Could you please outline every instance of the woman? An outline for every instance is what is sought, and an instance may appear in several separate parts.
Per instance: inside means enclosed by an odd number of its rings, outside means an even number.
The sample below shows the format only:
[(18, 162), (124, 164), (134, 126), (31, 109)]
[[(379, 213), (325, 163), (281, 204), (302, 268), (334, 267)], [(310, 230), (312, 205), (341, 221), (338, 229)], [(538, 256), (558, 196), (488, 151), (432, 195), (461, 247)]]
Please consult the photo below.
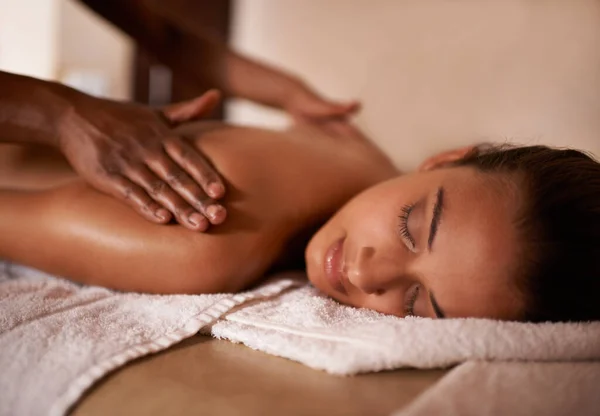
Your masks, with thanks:
[[(482, 317), (511, 320), (584, 320), (600, 318), (597, 299), (600, 292), (600, 164), (580, 152), (539, 147), (489, 150), (480, 154), (463, 149), (438, 156), (419, 173), (401, 175), (390, 162), (365, 136), (344, 121), (330, 121), (301, 125), (283, 133), (204, 122), (180, 127), (176, 133), (185, 136), (218, 167), (229, 188), (224, 202), (229, 212), (227, 221), (204, 234), (190, 232), (179, 225), (163, 226), (149, 223), (118, 202), (86, 186), (63, 166), (48, 177), (47, 160), (23, 161), (0, 173), (4, 183), (18, 189), (0, 191), (0, 257), (88, 284), (96, 284), (116, 289), (158, 293), (206, 293), (239, 291), (259, 282), (264, 275), (276, 269), (297, 267), (305, 259), (308, 278), (317, 288), (342, 303), (400, 316), (449, 317)], [(32, 189), (31, 184), (45, 178), (45, 189)]]

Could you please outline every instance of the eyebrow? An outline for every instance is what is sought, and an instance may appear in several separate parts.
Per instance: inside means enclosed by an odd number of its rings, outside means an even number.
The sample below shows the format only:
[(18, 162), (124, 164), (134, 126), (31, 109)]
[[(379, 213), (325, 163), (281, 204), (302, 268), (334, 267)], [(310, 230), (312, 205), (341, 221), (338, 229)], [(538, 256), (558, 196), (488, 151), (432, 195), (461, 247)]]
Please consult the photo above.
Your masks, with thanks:
[(433, 214), (430, 226), (430, 230), (428, 240), (428, 248), (431, 252), (432, 245), (436, 236), (441, 218), (444, 208), (444, 188), (440, 187), (437, 192), (436, 201), (433, 208)]
[(430, 300), (437, 318), (441, 319), (445, 318), (445, 314), (441, 309), (434, 296), (432, 292), (430, 292), (429, 295)]
[[(433, 208), (433, 212), (429, 235), (428, 240), (428, 248), (430, 252), (435, 239), (439, 226), (439, 225), (444, 208), (444, 188), (440, 187), (437, 192), (436, 201)], [(436, 316), (437, 318), (441, 319), (445, 318), (445, 314), (440, 307), (435, 298), (431, 290), (429, 293), (429, 297)]]

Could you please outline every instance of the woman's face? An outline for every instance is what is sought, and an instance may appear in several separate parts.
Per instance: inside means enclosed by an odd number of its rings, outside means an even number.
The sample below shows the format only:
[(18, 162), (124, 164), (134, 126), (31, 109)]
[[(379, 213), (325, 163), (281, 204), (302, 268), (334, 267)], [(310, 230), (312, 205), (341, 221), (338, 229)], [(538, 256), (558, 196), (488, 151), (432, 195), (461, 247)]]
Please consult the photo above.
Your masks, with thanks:
[(402, 176), (377, 185), (361, 193), (342, 208), (313, 237), (306, 250), (307, 271), (310, 281), (320, 290), (342, 303), (400, 316), (413, 315), (427, 317), (480, 317), (511, 320), (519, 318), (523, 305), (511, 278), (516, 269), (518, 246), (516, 229), (513, 223), (518, 207), (519, 194), (503, 182), (467, 167), (455, 167)]

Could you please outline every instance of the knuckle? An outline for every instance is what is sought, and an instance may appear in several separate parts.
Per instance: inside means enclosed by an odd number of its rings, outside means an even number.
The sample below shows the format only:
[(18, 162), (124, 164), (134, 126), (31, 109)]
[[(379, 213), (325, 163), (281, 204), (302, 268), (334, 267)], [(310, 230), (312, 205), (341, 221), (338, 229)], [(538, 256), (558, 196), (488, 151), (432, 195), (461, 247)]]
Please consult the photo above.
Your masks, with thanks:
[(98, 173), (109, 177), (121, 173), (121, 166), (117, 159), (111, 157), (107, 157), (100, 160), (100, 162), (96, 169)]
[(157, 207), (155, 206), (158, 205), (154, 202), (149, 200), (149, 201), (144, 202), (141, 206), (141, 209), (144, 213), (153, 215)]
[(184, 144), (181, 140), (172, 140), (166, 144), (166, 148), (167, 152), (176, 158), (183, 162), (187, 162), (190, 157), (190, 148)]
[(193, 210), (191, 207), (182, 200), (177, 199), (172, 205), (172, 211), (175, 216), (179, 218), (186, 218)]
[(114, 159), (121, 163), (127, 163), (131, 162), (133, 154), (133, 153), (124, 149), (121, 149), (115, 152), (115, 154)]
[(145, 151), (142, 156), (142, 158), (145, 164), (151, 167), (155, 170), (157, 169), (163, 171), (168, 168), (169, 164), (169, 160), (164, 155), (162, 152)]
[(133, 175), (137, 177), (143, 177), (147, 170), (146, 166), (143, 163), (139, 162), (132, 162), (132, 163), (125, 167), (124, 170), (125, 171), (129, 174), (129, 176)]
[(134, 192), (133, 187), (129, 185), (127, 185), (122, 188), (122, 195), (124, 200), (126, 201), (133, 202)]
[(168, 137), (163, 140), (163, 146), (165, 150), (172, 151), (180, 151), (183, 147), (181, 142), (178, 138), (174, 137)]
[(180, 216), (184, 218), (188, 218), (191, 214), (195, 212), (191, 207), (185, 207), (180, 210)]
[(184, 218), (186, 210), (186, 208), (185, 207), (175, 206), (173, 209), (173, 213), (176, 217), (180, 218)]
[(189, 158), (190, 153), (188, 148), (184, 146), (180, 146), (176, 152), (179, 158), (183, 161), (187, 161)]
[(192, 194), (193, 201), (193, 205), (194, 207), (202, 212), (213, 202), (212, 200), (202, 193), (198, 191)]
[(166, 189), (167, 185), (164, 181), (160, 180), (154, 180), (149, 184), (149, 188), (148, 190), (151, 196), (155, 197), (163, 193), (164, 190)]
[(211, 169), (203, 163), (195, 163), (194, 166), (194, 170), (196, 174), (195, 177), (199, 179), (199, 184), (204, 187), (213, 182), (217, 182), (217, 177)]
[(138, 150), (140, 154), (144, 159), (157, 159), (159, 154), (160, 154), (160, 148), (155, 145), (149, 144)]
[(165, 180), (170, 184), (168, 185), (175, 186), (180, 186), (184, 184), (188, 183), (187, 176), (182, 170), (175, 170), (167, 173)]
[(207, 186), (212, 183), (220, 182), (219, 178), (209, 170), (208, 169), (202, 172), (201, 173), (202, 186)]

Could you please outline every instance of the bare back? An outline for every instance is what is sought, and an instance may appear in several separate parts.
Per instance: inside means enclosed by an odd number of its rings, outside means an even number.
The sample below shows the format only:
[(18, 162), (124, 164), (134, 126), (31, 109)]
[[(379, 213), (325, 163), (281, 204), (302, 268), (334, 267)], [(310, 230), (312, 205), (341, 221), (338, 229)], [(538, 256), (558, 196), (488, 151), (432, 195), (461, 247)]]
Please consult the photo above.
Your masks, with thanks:
[[(23, 223), (19, 230), (13, 230), (13, 241), (22, 242), (11, 249), (0, 241), (0, 256), (87, 283), (99, 284), (119, 289), (163, 293), (237, 291), (255, 282), (282, 254), (289, 241), (304, 230), (324, 220), (354, 195), (373, 184), (393, 176), (396, 172), (392, 165), (374, 148), (361, 137), (341, 134), (331, 134), (319, 128), (307, 127), (281, 132), (208, 123), (185, 126), (182, 130), (211, 160), (225, 179), (228, 191), (224, 203), (228, 211), (228, 221), (204, 234), (194, 233), (177, 225), (165, 226), (150, 224), (122, 204), (89, 188), (77, 180), (51, 190), (28, 193), (2, 192), (0, 198), (2, 207), (0, 231), (8, 231), (11, 220)], [(41, 205), (52, 208), (36, 224), (29, 226), (16, 217), (33, 215), (31, 206)], [(26, 248), (39, 245), (40, 239), (52, 240), (53, 244), (34, 253)], [(37, 169), (39, 161), (22, 167), (14, 175), (26, 176), (28, 170)], [(60, 260), (60, 252), (81, 253), (80, 259)]]

